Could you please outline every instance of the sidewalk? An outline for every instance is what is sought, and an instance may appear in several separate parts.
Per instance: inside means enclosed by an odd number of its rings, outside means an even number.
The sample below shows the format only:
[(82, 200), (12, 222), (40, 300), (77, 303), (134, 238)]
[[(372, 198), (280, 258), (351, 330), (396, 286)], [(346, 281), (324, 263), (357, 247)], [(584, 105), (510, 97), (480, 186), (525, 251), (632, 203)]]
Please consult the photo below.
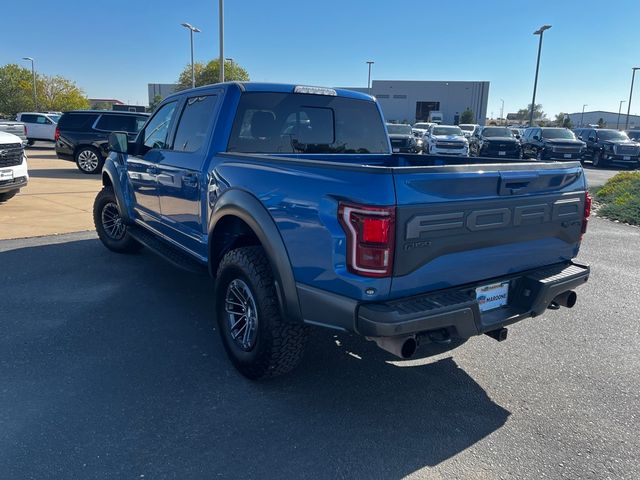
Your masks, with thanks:
[(30, 179), (28, 186), (22, 189), (18, 195), (0, 205), (0, 240), (69, 233), (94, 229), (92, 214), (92, 207), (95, 196), (101, 187), (100, 175), (87, 175), (80, 172), (74, 163), (57, 159), (52, 144), (40, 143), (35, 146), (27, 149)]

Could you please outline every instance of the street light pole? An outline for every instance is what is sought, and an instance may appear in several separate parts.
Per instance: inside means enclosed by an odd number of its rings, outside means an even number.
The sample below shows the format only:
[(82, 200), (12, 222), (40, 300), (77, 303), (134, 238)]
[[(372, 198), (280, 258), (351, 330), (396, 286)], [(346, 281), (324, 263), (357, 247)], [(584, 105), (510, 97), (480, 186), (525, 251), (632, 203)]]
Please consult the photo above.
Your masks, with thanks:
[(220, 75), (219, 80), (221, 83), (225, 81), (224, 56), (224, 0), (219, 0), (219, 44), (220, 48), (219, 57), (219, 63), (220, 67), (219, 69)]
[(582, 108), (581, 118), (580, 125), (582, 127), (584, 126), (583, 121), (585, 107), (589, 105), (588, 104), (584, 104)]
[(38, 111), (37, 97), (36, 82), (36, 76), (34, 63), (34, 59), (31, 57), (23, 57), (23, 60), (26, 60), (31, 62), (32, 69), (33, 87), (33, 89), (34, 111)]
[(506, 126), (506, 120), (504, 118), (504, 101), (501, 97), (501, 118), (505, 123)]
[(640, 67), (633, 67), (632, 70), (632, 78), (628, 103), (628, 107), (625, 125), (625, 130), (629, 129), (628, 128), (629, 122), (629, 118), (631, 105), (633, 90), (635, 75), (636, 70), (640, 70)]
[(544, 25), (534, 32), (534, 35), (539, 35), (539, 44), (537, 58), (535, 77), (534, 83), (533, 96), (531, 105), (529, 122), (529, 126), (533, 126), (533, 121), (535, 106), (535, 102), (540, 61), (541, 52), (543, 36), (544, 31), (549, 29), (552, 27), (549, 25)]
[(368, 94), (371, 95), (371, 66), (376, 62), (372, 61), (368, 61), (366, 62), (368, 65), (368, 82), (367, 84)]
[(183, 27), (187, 28), (190, 32), (191, 59), (191, 70), (192, 84), (192, 88), (195, 88), (196, 84), (195, 83), (195, 74), (194, 57), (194, 53), (193, 32), (198, 33), (201, 31), (195, 27), (190, 24), (185, 22), (181, 24)]
[(621, 112), (621, 108), (623, 103), (626, 103), (626, 100), (621, 100), (619, 104), (619, 110), (617, 120), (617, 124), (616, 128), (619, 129), (620, 120)]

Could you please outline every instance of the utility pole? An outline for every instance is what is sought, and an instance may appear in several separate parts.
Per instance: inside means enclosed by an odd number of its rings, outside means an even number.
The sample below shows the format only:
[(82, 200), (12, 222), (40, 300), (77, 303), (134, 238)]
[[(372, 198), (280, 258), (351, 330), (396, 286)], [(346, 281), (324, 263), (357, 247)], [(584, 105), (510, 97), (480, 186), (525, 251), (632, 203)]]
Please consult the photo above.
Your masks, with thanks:
[(224, 59), (224, 0), (219, 0), (219, 43), (220, 47), (219, 60), (220, 83), (225, 82)]
[(628, 107), (625, 125), (625, 130), (629, 129), (628, 128), (629, 122), (629, 118), (631, 105), (633, 90), (635, 75), (636, 70), (640, 70), (640, 67), (633, 67), (632, 70), (632, 78), (628, 103)]
[(34, 63), (34, 59), (31, 57), (23, 57), (23, 60), (26, 60), (31, 62), (32, 69), (33, 85), (33, 93), (34, 107), (34, 111), (38, 111), (37, 97), (36, 82), (36, 76)]
[(582, 108), (581, 118), (580, 125), (582, 128), (584, 125), (583, 120), (585, 107), (589, 105), (588, 104), (584, 104)]
[(183, 27), (187, 28), (190, 32), (191, 59), (191, 70), (192, 84), (192, 88), (195, 88), (196, 84), (195, 83), (195, 74), (194, 57), (194, 53), (193, 32), (197, 33), (202, 32), (197, 28), (190, 24), (185, 22), (181, 24)]
[(622, 104), (627, 102), (625, 101), (627, 100), (621, 100), (619, 104), (619, 110), (617, 120), (617, 124), (616, 128), (619, 130), (620, 119), (621, 113)]
[(506, 127), (506, 120), (504, 118), (504, 101), (503, 99), (499, 99), (501, 100), (501, 118), (504, 122), (504, 123)]
[(549, 29), (552, 27), (549, 25), (544, 25), (534, 32), (534, 35), (539, 35), (539, 42), (537, 58), (535, 77), (534, 83), (533, 96), (531, 105), (529, 122), (529, 126), (533, 126), (533, 120), (535, 108), (535, 102), (540, 61), (542, 44), (543, 36), (544, 31)]
[(366, 62), (368, 65), (368, 82), (367, 84), (368, 94), (371, 95), (371, 66), (376, 62), (372, 61), (368, 61)]

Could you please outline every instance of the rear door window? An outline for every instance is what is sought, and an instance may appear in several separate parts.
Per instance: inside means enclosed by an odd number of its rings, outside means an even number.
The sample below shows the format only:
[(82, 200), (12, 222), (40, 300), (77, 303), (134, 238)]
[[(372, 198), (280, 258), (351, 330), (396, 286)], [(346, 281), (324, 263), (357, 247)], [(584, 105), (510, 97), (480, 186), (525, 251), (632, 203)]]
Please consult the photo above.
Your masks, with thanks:
[(207, 96), (192, 97), (187, 99), (180, 118), (172, 148), (177, 151), (194, 152), (200, 149), (206, 140), (213, 117), (214, 110), (217, 99), (217, 95), (205, 95)]
[(99, 114), (83, 113), (64, 113), (58, 123), (59, 129), (65, 131), (84, 131), (89, 129), (98, 118)]
[(27, 123), (37, 123), (37, 115), (29, 114), (24, 114), (20, 116), (20, 121)]
[(95, 129), (112, 132), (115, 131), (122, 131), (130, 133), (136, 133), (140, 130), (139, 117), (130, 115), (103, 114), (96, 124)]

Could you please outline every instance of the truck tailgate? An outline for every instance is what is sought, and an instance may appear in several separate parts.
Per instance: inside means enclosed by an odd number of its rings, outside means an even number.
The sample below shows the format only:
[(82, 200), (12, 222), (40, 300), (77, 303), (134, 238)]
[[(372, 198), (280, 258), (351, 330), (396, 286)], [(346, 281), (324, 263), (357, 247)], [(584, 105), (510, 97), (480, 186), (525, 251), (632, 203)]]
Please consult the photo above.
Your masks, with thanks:
[(469, 283), (486, 281), (492, 278), (570, 260), (578, 253), (584, 213), (586, 183), (580, 163), (523, 163), (513, 164), (495, 164), (393, 169), (397, 200), (396, 225), (396, 242), (391, 297), (400, 297)]

